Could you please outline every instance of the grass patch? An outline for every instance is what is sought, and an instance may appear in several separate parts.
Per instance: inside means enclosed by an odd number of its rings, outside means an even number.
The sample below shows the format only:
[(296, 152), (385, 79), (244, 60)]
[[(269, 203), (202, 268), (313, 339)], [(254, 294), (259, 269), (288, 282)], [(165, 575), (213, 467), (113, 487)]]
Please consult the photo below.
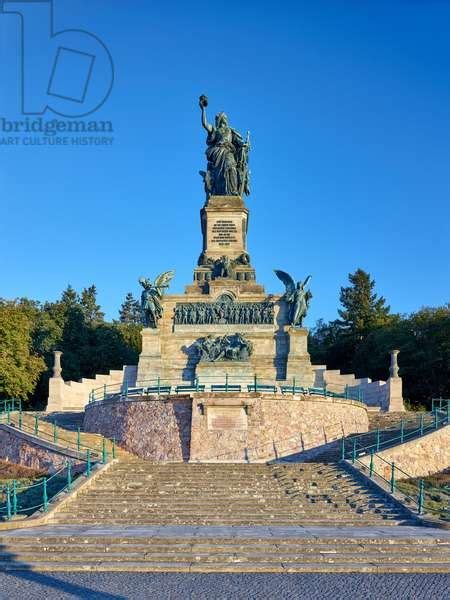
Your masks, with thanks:
[(417, 499), (420, 479), (423, 479), (425, 486), (424, 508), (426, 512), (430, 512), (438, 516), (443, 520), (450, 521), (450, 471), (445, 471), (428, 476), (424, 478), (412, 478), (408, 480), (397, 481), (397, 486), (398, 490), (403, 493)]
[[(3, 487), (9, 484), (11, 486), (14, 479), (17, 487), (17, 515), (28, 516), (38, 509), (43, 503), (44, 498), (42, 481), (45, 476), (50, 477), (47, 472), (33, 469), (12, 463), (8, 461), (0, 460), (0, 521), (5, 519), (7, 512), (7, 493)], [(51, 478), (47, 485), (47, 496), (49, 500), (61, 491), (67, 484), (67, 479), (63, 471), (62, 476), (58, 475)], [(13, 502), (12, 494), (10, 495), (11, 503)]]

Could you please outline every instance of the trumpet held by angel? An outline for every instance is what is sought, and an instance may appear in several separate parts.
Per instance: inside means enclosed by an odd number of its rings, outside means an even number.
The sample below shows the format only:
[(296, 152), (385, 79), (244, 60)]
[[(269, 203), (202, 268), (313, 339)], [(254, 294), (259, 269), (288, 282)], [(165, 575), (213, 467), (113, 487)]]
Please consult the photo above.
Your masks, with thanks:
[(297, 282), (287, 273), (281, 270), (274, 270), (275, 274), (285, 285), (285, 293), (283, 297), (287, 303), (289, 310), (288, 314), (289, 324), (295, 327), (299, 328), (303, 326), (303, 320), (306, 316), (309, 308), (309, 303), (313, 296), (311, 292), (306, 289), (311, 279), (311, 275), (308, 275), (303, 282), (299, 281)]

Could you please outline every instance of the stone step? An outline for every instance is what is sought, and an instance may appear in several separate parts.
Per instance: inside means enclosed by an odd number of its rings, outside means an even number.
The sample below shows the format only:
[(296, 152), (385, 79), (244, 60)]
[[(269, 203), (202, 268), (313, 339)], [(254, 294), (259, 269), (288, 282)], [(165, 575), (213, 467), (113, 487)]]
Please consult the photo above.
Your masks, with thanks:
[[(450, 549), (450, 540), (448, 536), (440, 538), (436, 536), (436, 532), (431, 539), (427, 528), (423, 536), (411, 535), (409, 530), (395, 530), (390, 537), (384, 532), (382, 537), (375, 536), (369, 531), (365, 537), (358, 529), (358, 536), (349, 537), (347, 531), (345, 536), (341, 530), (337, 530), (331, 538), (307, 535), (296, 536), (291, 534), (280, 538), (280, 533), (267, 536), (267, 534), (250, 535), (252, 531), (246, 531), (238, 537), (220, 534), (195, 536), (184, 536), (182, 530), (178, 536), (170, 529), (170, 534), (163, 537), (157, 534), (153, 535), (142, 534), (139, 528), (136, 535), (132, 535), (130, 530), (126, 528), (123, 533), (114, 532), (107, 528), (108, 533), (101, 533), (103, 529), (95, 533), (76, 533), (65, 534), (57, 533), (48, 533), (40, 527), (40, 535), (33, 535), (33, 530), (28, 530), (25, 535), (18, 535), (14, 532), (3, 532), (0, 538), (0, 546), (10, 544), (21, 547), (31, 544), (37, 544), (47, 548), (57, 545), (70, 549), (72, 544), (78, 544), (85, 548), (92, 544), (106, 547), (126, 547), (137, 545), (144, 545), (151, 548), (154, 544), (169, 547), (190, 545), (195, 547), (209, 545), (215, 548), (219, 544), (225, 545), (257, 547), (266, 546), (283, 546), (332, 547), (369, 547), (408, 548), (412, 546), (421, 551), (430, 550), (441, 548)], [(219, 529), (207, 529), (209, 533), (223, 530)], [(404, 537), (399, 538), (399, 531)], [(443, 535), (448, 532), (442, 531)], [(160, 533), (158, 527), (156, 531)]]
[(430, 573), (450, 573), (449, 564), (436, 562), (416, 565), (402, 562), (387, 564), (383, 563), (375, 564), (371, 562), (363, 563), (324, 563), (320, 564), (295, 562), (287, 564), (249, 563), (236, 562), (230, 563), (174, 563), (170, 562), (166, 563), (130, 562), (125, 565), (99, 562), (74, 564), (75, 563), (55, 562), (48, 563), (42, 562), (18, 563), (12, 562), (0, 562), (0, 571), (7, 571), (68, 572), (85, 572), (89, 571), (102, 572), (164, 572), (235, 573), (254, 573), (258, 572), (277, 573)]
[(170, 518), (188, 515), (192, 518), (219, 515), (224, 515), (228, 516), (234, 514), (239, 517), (246, 518), (261, 515), (282, 515), (299, 519), (330, 518), (337, 519), (341, 514), (343, 518), (357, 518), (378, 519), (383, 518), (404, 519), (403, 513), (396, 509), (386, 510), (378, 509), (372, 510), (356, 509), (350, 512), (344, 512), (338, 508), (326, 509), (318, 506), (316, 510), (310, 510), (306, 507), (299, 507), (294, 510), (290, 507), (284, 507), (265, 505), (261, 505), (253, 507), (234, 505), (212, 509), (203, 506), (199, 507), (193, 506), (188, 509), (180, 505), (176, 507), (152, 504), (144, 504), (134, 506), (124, 505), (112, 509), (106, 506), (98, 507), (84, 507), (80, 512), (62, 508), (57, 514), (65, 515), (70, 514), (81, 517), (93, 514), (99, 515), (103, 517), (137, 513), (141, 516), (163, 514), (166, 519)]
[(400, 509), (337, 465), (330, 467), (321, 463), (304, 465), (192, 464), (181, 463), (161, 464), (150, 463), (135, 457), (122, 457), (104, 473), (100, 474), (89, 488), (82, 490), (74, 501), (69, 501), (52, 516), (55, 523), (70, 523), (74, 521), (86, 524), (207, 524), (242, 525), (330, 523), (344, 525), (414, 523), (406, 511)]
[[(345, 498), (339, 499), (333, 499), (295, 498), (295, 505), (291, 498), (251, 497), (230, 495), (225, 499), (221, 496), (210, 496), (200, 499), (194, 496), (177, 495), (166, 498), (164, 494), (146, 495), (126, 493), (122, 495), (115, 495), (114, 506), (130, 504), (136, 505), (142, 503), (146, 505), (176, 506), (185, 506), (187, 501), (192, 505), (199, 507), (220, 507), (229, 505), (238, 506), (288, 506), (292, 508), (304, 508), (313, 511), (320, 507), (326, 510), (350, 507), (355, 508), (375, 509), (382, 508), (400, 510), (396, 504), (389, 502), (384, 503), (376, 499), (366, 499), (350, 500)], [(111, 507), (110, 494), (87, 495), (79, 493), (80, 505), (93, 507), (106, 506)]]
[[(248, 526), (264, 525), (281, 526), (301, 526), (305, 524), (305, 520), (282, 518), (271, 518), (266, 515), (264, 518), (256, 519), (242, 519), (220, 518), (207, 517), (203, 519), (198, 517), (194, 519), (190, 518), (182, 519), (158, 517), (135, 518), (135, 517), (128, 515), (121, 518), (105, 518), (103, 523), (113, 526), (126, 525), (178, 525), (195, 526), (199, 525)], [(337, 527), (352, 526), (361, 527), (359, 526), (375, 527), (381, 525), (385, 526), (416, 525), (417, 523), (413, 521), (404, 520), (362, 519), (345, 519), (335, 520), (331, 518), (323, 519), (309, 519), (308, 517), (307, 522), (308, 526), (335, 526)], [(65, 518), (53, 519), (52, 523), (61, 525), (76, 522), (83, 525), (94, 525), (98, 524), (98, 518), (77, 518), (75, 519)]]
[(26, 543), (12, 542), (1, 546), (1, 552), (8, 554), (21, 552), (29, 554), (34, 553), (73, 553), (78, 554), (86, 551), (99, 553), (118, 554), (126, 552), (159, 553), (167, 552), (172, 553), (184, 552), (217, 554), (234, 552), (283, 553), (321, 553), (325, 554), (350, 553), (360, 552), (362, 547), (369, 546), (368, 551), (380, 554), (388, 551), (389, 554), (422, 553), (427, 555), (445, 553), (447, 559), (450, 555), (450, 543), (445, 543), (430, 545), (425, 543), (417, 544), (407, 542), (401, 543), (390, 541), (383, 543), (371, 540), (362, 544), (358, 541), (351, 543), (347, 540), (339, 543), (338, 547), (330, 547), (330, 542), (303, 540), (296, 542), (284, 539), (274, 542), (262, 540), (244, 541), (229, 540), (227, 543), (216, 539), (205, 543), (198, 540), (191, 541), (150, 540), (145, 543), (138, 543), (138, 537), (127, 542), (101, 543), (96, 537), (94, 542), (85, 543), (64, 543), (57, 539), (50, 542), (45, 538), (40, 546), (39, 541)]
[(264, 535), (253, 537), (156, 537), (136, 536), (115, 534), (107, 535), (34, 535), (28, 530), (25, 535), (3, 535), (1, 540), (0, 561), (0, 571), (24, 570), (33, 571), (76, 572), (80, 571), (191, 572), (312, 572), (435, 573), (450, 573), (450, 541), (448, 537), (414, 537), (405, 533), (405, 537), (389, 536), (385, 532), (381, 538), (363, 536), (347, 537), (339, 535), (323, 538), (316, 536), (294, 538)]
[[(218, 553), (202, 552), (138, 552), (116, 553), (102, 552), (64, 553), (63, 558), (66, 563), (85, 563), (90, 561), (103, 563), (112, 562), (169, 562), (176, 563), (180, 562), (225, 563), (289, 563), (293, 562), (312, 563), (335, 563), (338, 559), (339, 563), (379, 562), (385, 564), (391, 562), (397, 563), (399, 559), (398, 554), (366, 552), (362, 555), (360, 552), (346, 553), (319, 553), (313, 554), (298, 552), (258, 552), (254, 550), (246, 552), (237, 552), (233, 551)], [(435, 555), (411, 553), (402, 553), (401, 560), (407, 563), (411, 562), (424, 564), (433, 563), (437, 560), (441, 563), (448, 563), (450, 573), (450, 558), (448, 554)], [(14, 561), (28, 563), (37, 561), (50, 563), (62, 560), (60, 554), (42, 552), (38, 553), (29, 553), (19, 552), (14, 555)], [(8, 554), (0, 551), (0, 562), (8, 561)]]

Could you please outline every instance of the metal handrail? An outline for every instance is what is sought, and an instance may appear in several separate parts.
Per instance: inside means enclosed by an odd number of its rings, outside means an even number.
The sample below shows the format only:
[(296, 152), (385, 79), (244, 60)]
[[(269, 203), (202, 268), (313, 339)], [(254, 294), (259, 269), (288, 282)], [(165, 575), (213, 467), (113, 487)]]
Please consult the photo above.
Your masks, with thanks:
[(21, 399), (2, 399), (0, 402), (0, 420), (4, 413), (13, 412), (22, 412), (22, 403)]
[[(109, 454), (114, 458), (116, 453), (116, 443), (114, 438), (110, 441), (111, 445), (111, 452), (107, 451), (107, 439), (102, 435), (100, 447), (93, 447), (82, 443), (81, 438), (81, 432), (79, 427), (77, 431), (77, 441), (70, 440), (61, 436), (58, 430), (57, 421), (52, 421), (53, 433), (51, 434), (38, 428), (40, 422), (50, 423), (39, 418), (38, 415), (35, 415), (35, 425), (32, 427), (23, 422), (22, 413), (19, 413), (17, 426), (18, 430), (40, 438), (70, 450), (74, 450), (81, 452), (89, 450), (92, 458), (98, 456), (103, 462), (107, 461)], [(15, 419), (13, 415), (6, 424), (16, 428)], [(61, 442), (67, 444), (65, 447)]]
[[(95, 388), (89, 393), (89, 403), (119, 396), (125, 397), (150, 394), (160, 396), (174, 395), (184, 388), (187, 393), (198, 391), (210, 391), (220, 386), (220, 391), (236, 391), (235, 386), (240, 386), (246, 390), (270, 394), (278, 392), (284, 395), (291, 395), (304, 394), (313, 396), (318, 395), (355, 401), (363, 403), (364, 397), (362, 390), (352, 388), (348, 385), (342, 386), (335, 384), (329, 386), (317, 387), (303, 386), (299, 377), (281, 381), (257, 377), (250, 378), (245, 376), (225, 375), (222, 379), (215, 376), (201, 376), (189, 381), (164, 379), (160, 378), (138, 381), (133, 386), (127, 383), (111, 384)], [(342, 391), (334, 391), (338, 388)]]
[[(405, 424), (412, 423), (416, 424), (416, 420), (400, 420), (400, 428), (391, 427), (381, 428), (342, 439), (342, 458), (345, 458), (348, 444), (352, 445), (349, 452), (354, 452), (355, 450), (359, 453), (368, 454), (372, 449), (377, 452), (384, 447), (391, 447), (391, 446), (408, 442), (412, 438), (419, 437), (431, 431), (434, 431), (449, 424), (450, 420), (447, 414), (440, 416), (437, 412), (433, 413), (422, 413), (419, 420), (419, 427), (409, 430), (405, 428)], [(384, 434), (388, 434), (399, 430), (399, 435), (383, 440), (382, 438)], [(364, 445), (362, 442), (369, 436), (372, 438), (375, 433), (375, 442)], [(433, 421), (427, 424), (424, 417), (427, 417)]]
[[(377, 430), (377, 442), (363, 447), (358, 443), (362, 435), (342, 438), (341, 460), (349, 460), (353, 465), (360, 464), (360, 471), (368, 470), (370, 480), (375, 475), (387, 483), (390, 487), (391, 493), (395, 493), (405, 481), (418, 491), (415, 496), (402, 492), (405, 497), (417, 505), (418, 514), (422, 515), (426, 508), (428, 512), (440, 515), (445, 514), (445, 518), (450, 517), (450, 507), (437, 509), (427, 504), (427, 495), (438, 494), (450, 494), (450, 489), (446, 486), (439, 488), (427, 483), (422, 479), (416, 484), (416, 478), (399, 467), (393, 462), (388, 461), (378, 453), (382, 445), (390, 444), (391, 447), (398, 444), (391, 443), (399, 439), (401, 444), (406, 442), (402, 426), (400, 438), (392, 438), (381, 443), (378, 436), (381, 430)], [(419, 437), (430, 431), (434, 431), (449, 424), (448, 407), (447, 405), (443, 415), (439, 416), (438, 410), (431, 414), (433, 422), (426, 428), (421, 418), (421, 426), (410, 433), (419, 433)], [(391, 475), (389, 480), (375, 469), (376, 460), (390, 467)], [(370, 461), (368, 466), (359, 459), (370, 454)], [(347, 452), (346, 445), (347, 441), (351, 442), (351, 449)], [(392, 431), (387, 429), (383, 431)]]
[[(74, 476), (73, 471), (73, 464), (67, 460), (65, 466), (60, 469), (50, 476), (46, 476), (41, 478), (34, 483), (30, 484), (21, 485), (15, 480), (5, 486), (0, 487), (0, 493), (6, 496), (5, 502), (0, 505), (0, 518), (7, 520), (14, 518), (19, 513), (26, 513), (30, 514), (35, 511), (42, 509), (43, 512), (47, 512), (50, 503), (54, 501), (63, 493), (71, 490), (74, 480), (83, 475), (88, 478), (92, 475), (92, 464), (89, 450), (88, 450), (85, 464), (85, 468)], [(21, 497), (30, 491), (31, 490), (41, 488), (41, 502), (30, 506), (26, 505), (21, 505), (20, 501)], [(63, 478), (64, 485), (58, 486), (56, 490), (53, 494), (49, 493), (48, 485), (59, 477)]]

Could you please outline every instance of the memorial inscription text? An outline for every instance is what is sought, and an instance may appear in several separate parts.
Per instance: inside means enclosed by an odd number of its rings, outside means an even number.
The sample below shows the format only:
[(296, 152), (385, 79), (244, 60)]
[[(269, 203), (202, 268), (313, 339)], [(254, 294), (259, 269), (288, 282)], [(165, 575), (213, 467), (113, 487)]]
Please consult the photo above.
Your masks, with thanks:
[(231, 220), (219, 219), (213, 224), (212, 229), (212, 242), (217, 243), (221, 246), (229, 246), (233, 242), (238, 242), (237, 235), (237, 230), (236, 223)]

